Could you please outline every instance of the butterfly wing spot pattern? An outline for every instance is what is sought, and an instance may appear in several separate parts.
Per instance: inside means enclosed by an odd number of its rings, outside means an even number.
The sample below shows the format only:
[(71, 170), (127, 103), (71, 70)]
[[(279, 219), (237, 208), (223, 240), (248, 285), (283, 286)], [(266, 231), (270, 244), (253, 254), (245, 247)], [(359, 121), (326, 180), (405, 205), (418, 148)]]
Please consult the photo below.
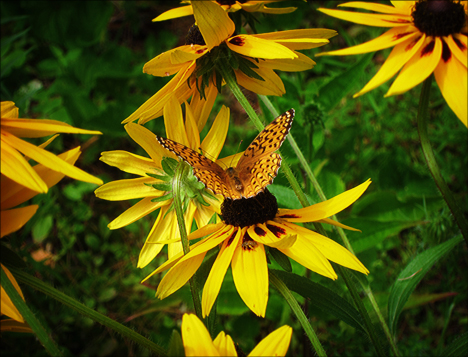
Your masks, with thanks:
[(220, 194), (226, 198), (236, 199), (252, 197), (263, 191), (265, 187), (272, 183), (277, 174), (281, 164), (281, 156), (275, 152), (283, 143), (291, 127), (295, 113), (294, 109), (290, 109), (278, 117), (263, 130), (254, 140), (245, 151), (235, 168), (222, 169), (219, 165), (192, 149), (171, 140), (156, 136), (157, 141), (165, 148), (172, 152), (192, 166), (194, 175), (209, 189), (216, 194)]

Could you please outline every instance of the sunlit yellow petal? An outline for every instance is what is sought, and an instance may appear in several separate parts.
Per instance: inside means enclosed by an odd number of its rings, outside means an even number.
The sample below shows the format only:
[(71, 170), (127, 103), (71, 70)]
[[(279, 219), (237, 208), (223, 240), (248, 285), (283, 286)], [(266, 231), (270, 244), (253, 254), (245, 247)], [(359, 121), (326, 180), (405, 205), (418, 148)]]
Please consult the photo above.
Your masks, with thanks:
[(222, 167), (222, 168), (235, 167), (242, 156), (243, 156), (244, 152), (239, 152), (239, 153), (225, 157), (216, 161), (216, 163)]
[(446, 63), (443, 58), (434, 71), (435, 78), (444, 98), (449, 106), (466, 127), (468, 127), (467, 100), (467, 78), (468, 76), (466, 67), (458, 61), (458, 59), (452, 56)]
[(236, 233), (233, 232), (224, 242), (222, 247), (211, 269), (203, 289), (202, 298), (202, 316), (205, 317), (209, 314), (214, 303), (218, 295), (222, 282), (233, 257), (235, 250), (238, 248), (241, 237), (241, 232), (246, 229), (237, 229)]
[(161, 14), (152, 20), (154, 22), (162, 21), (170, 19), (178, 18), (190, 15), (194, 14), (193, 13), (193, 9), (191, 5), (187, 5), (189, 6), (184, 6), (177, 8), (171, 9)]
[[(8, 295), (6, 293), (2, 286), (1, 288), (1, 296), (0, 313), (5, 315), (15, 320), (20, 322), (24, 322), (24, 319), (15, 306)], [(1, 268), (3, 269), (7, 276), (10, 281), (23, 300), (24, 300), (23, 294), (16, 280), (9, 270), (1, 263)]]
[(177, 49), (172, 49), (157, 56), (146, 63), (143, 68), (143, 73), (152, 74), (150, 75), (156, 76), (163, 77), (172, 75), (176, 73), (186, 66), (186, 64), (182, 62), (173, 63), (171, 59), (173, 53)]
[(377, 14), (354, 12), (321, 8), (318, 9), (318, 10), (328, 15), (344, 20), (356, 23), (370, 26), (383, 27), (392, 27), (405, 26), (412, 23), (412, 19), (410, 15), (398, 14)]
[(205, 125), (211, 111), (214, 103), (217, 96), (218, 92), (217, 88), (213, 85), (212, 81), (209, 81), (209, 85), (205, 89), (205, 98), (203, 98), (197, 93), (193, 95), (191, 100), (190, 105), (193, 111), (194, 116), (197, 122), (198, 131), (201, 132)]
[(199, 151), (200, 145), (200, 133), (198, 129), (196, 120), (193, 112), (190, 106), (186, 101), (185, 103), (185, 131), (187, 135), (189, 145), (186, 145), (194, 150)]
[(354, 2), (349, 2), (337, 5), (340, 7), (349, 7), (369, 10), (377, 12), (389, 14), (393, 14), (410, 15), (410, 12), (408, 12), (407, 8), (398, 8), (391, 6), (387, 5), (368, 2), (361, 2), (358, 1)]
[(246, 35), (239, 35), (234, 37), (233, 37), (226, 41), (227, 46), (233, 51), (248, 57), (269, 59), (284, 58), (292, 59), (297, 57), (294, 51), (292, 51), (286, 47), (273, 41), (263, 39), (258, 37)]
[(228, 15), (217, 3), (210, 1), (196, 1), (192, 3), (194, 16), (197, 24), (207, 46), (210, 49), (220, 44), (231, 35), (235, 30), (235, 25)]
[(223, 228), (223, 231), (227, 230), (225, 229), (226, 225), (223, 223), (217, 223), (215, 224), (211, 224), (201, 227), (197, 230), (190, 234), (188, 237), (189, 240), (201, 238), (208, 235), (213, 233)]
[(163, 113), (164, 117), (164, 121), (166, 132), (167, 137), (185, 146), (190, 146), (185, 127), (181, 106), (173, 94), (168, 100), (164, 107)]
[(2, 101), (0, 104), (0, 108), (1, 118), (18, 118), (18, 115), (19, 111), (14, 102), (12, 101)]
[[(150, 197), (146, 197), (141, 200), (129, 208), (108, 224), (108, 228), (112, 230), (118, 229), (128, 225), (151, 213), (152, 212), (165, 205), (169, 205), (167, 201), (159, 202), (150, 202), (157, 196), (152, 196)], [(156, 225), (158, 220), (156, 220), (155, 225)]]
[(0, 214), (1, 218), (1, 231), (0, 238), (5, 236), (18, 230), (25, 224), (29, 221), (30, 218), (34, 215), (37, 210), (39, 206), (37, 205), (32, 205), (24, 207), (6, 210), (2, 210)]
[(415, 5), (416, 1), (410, 1), (394, 0), (389, 1), (391, 2), (394, 7), (400, 11), (405, 11), (405, 13), (410, 14), (414, 5)]
[(140, 156), (126, 151), (120, 150), (113, 150), (115, 151), (102, 152), (101, 155), (100, 160), (110, 166), (116, 167), (125, 172), (142, 176), (146, 176), (147, 173), (157, 174), (161, 174), (161, 171), (156, 171), (155, 167), (155, 163), (152, 159)]
[[(149, 130), (141, 125), (133, 123), (129, 123), (124, 127), (128, 134), (139, 146), (143, 148), (146, 152), (152, 159), (156, 167), (161, 168), (161, 159), (164, 157), (170, 157), (176, 159), (178, 158), (175, 155), (169, 152), (165, 149), (158, 143), (154, 134)], [(155, 173), (157, 172), (151, 171), (147, 173)]]
[(293, 71), (291, 72), (300, 71), (304, 71), (313, 68), (316, 63), (311, 59), (307, 56), (299, 52), (295, 52), (297, 56), (298, 54), (298, 58), (292, 59), (285, 59), (263, 60), (261, 61), (260, 65), (262, 68), (266, 68), (284, 71)]
[(185, 356), (221, 356), (218, 350), (215, 346), (206, 327), (203, 324), (195, 314), (184, 314), (182, 320), (181, 332), (185, 351)]
[(256, 34), (252, 36), (264, 39), (270, 40), (274, 40), (281, 43), (281, 40), (308, 39), (328, 39), (337, 35), (338, 33), (334, 30), (318, 28), (313, 28), (309, 29), (297, 29), (293, 30), (281, 31), (266, 33)]
[(365, 191), (372, 181), (370, 179), (358, 186), (332, 198), (326, 201), (315, 204), (311, 206), (300, 209), (293, 210), (285, 209), (280, 209), (276, 216), (289, 222), (311, 222), (323, 219), (332, 216), (346, 208), (358, 199)]
[(356, 97), (365, 93), (381, 85), (391, 78), (418, 52), (425, 40), (425, 36), (422, 36), (415, 42), (417, 38), (412, 39), (396, 45), (378, 72), (366, 85), (363, 89), (353, 96)]
[(236, 351), (234, 343), (232, 339), (229, 335), (226, 335), (222, 330), (218, 335), (213, 342), (221, 357), (222, 356), (232, 356), (237, 357), (237, 351)]
[[(186, 210), (184, 214), (184, 220), (186, 231), (190, 232), (196, 208), (195, 204), (191, 201), (190, 201)], [(172, 238), (181, 239), (180, 229), (179, 228), (176, 215), (175, 214), (175, 210), (173, 210), (163, 219), (172, 221), (174, 233), (169, 236), (168, 235), (168, 239)], [(179, 253), (183, 251), (182, 242), (173, 243), (168, 245), (168, 257), (171, 258), (175, 256)]]
[(201, 145), (202, 153), (210, 159), (210, 160), (215, 161), (218, 157), (223, 147), (224, 143), (224, 137), (225, 139), (227, 134), (229, 123), (230, 111), (228, 107), (222, 106), (222, 107), (215, 119), (210, 130), (203, 141)]
[(127, 179), (112, 181), (101, 186), (95, 190), (95, 195), (99, 198), (112, 201), (126, 200), (138, 198), (150, 197), (154, 198), (165, 193), (157, 190), (150, 185), (158, 182), (157, 180), (151, 177), (140, 177), (142, 178)]
[(361, 230), (348, 226), (334, 220), (327, 218), (317, 221), (319, 223), (324, 223), (332, 225), (345, 229), (354, 231), (361, 232)]
[(369, 272), (361, 262), (357, 259), (355, 255), (345, 248), (331, 239), (330, 239), (315, 232), (299, 226), (286, 223), (284, 225), (292, 229), (296, 230), (298, 235), (313, 244), (327, 259), (343, 266), (363, 273), (368, 274)]
[(284, 85), (280, 78), (273, 70), (266, 68), (261, 67), (253, 70), (256, 72), (265, 80), (262, 81), (249, 77), (239, 70), (235, 72), (236, 77), (238, 84), (249, 90), (261, 95), (271, 95), (282, 96), (285, 92)]
[(467, 48), (468, 50), (467, 36), (460, 34), (455, 34), (448, 37), (444, 37), (444, 40), (447, 44), (452, 54), (467, 68), (468, 63)]
[(10, 133), (16, 136), (26, 138), (35, 138), (47, 136), (57, 133), (68, 133), (83, 134), (98, 135), (103, 133), (96, 131), (76, 128), (66, 123), (53, 120), (39, 119), (18, 119), (2, 118), (1, 123), (2, 129), (6, 130)]
[(249, 248), (238, 247), (232, 258), (232, 270), (233, 278), (237, 291), (244, 302), (256, 315), (264, 317), (268, 300), (268, 273), (266, 256), (263, 244), (259, 244), (255, 247)]
[(397, 95), (403, 93), (417, 85), (433, 73), (438, 64), (441, 60), (442, 50), (442, 42), (440, 38), (428, 36), (421, 47), (421, 48), (405, 65), (385, 96)]
[(248, 356), (285, 356), (289, 347), (290, 342), (292, 335), (292, 328), (286, 325), (279, 328), (271, 333), (262, 340), (251, 352)]
[(175, 64), (181, 64), (190, 61), (194, 61), (196, 60), (208, 52), (208, 46), (204, 45), (191, 44), (189, 45), (182, 46), (171, 52), (171, 62)]
[(273, 229), (277, 227), (276, 223), (268, 220), (267, 224), (258, 224), (254, 226), (250, 226), (248, 229), (248, 233), (252, 239), (253, 239), (257, 242), (267, 245), (274, 248), (284, 248), (282, 249), (290, 248), (295, 242), (298, 236), (293, 232), (284, 233), (279, 238), (273, 234), (269, 228)]

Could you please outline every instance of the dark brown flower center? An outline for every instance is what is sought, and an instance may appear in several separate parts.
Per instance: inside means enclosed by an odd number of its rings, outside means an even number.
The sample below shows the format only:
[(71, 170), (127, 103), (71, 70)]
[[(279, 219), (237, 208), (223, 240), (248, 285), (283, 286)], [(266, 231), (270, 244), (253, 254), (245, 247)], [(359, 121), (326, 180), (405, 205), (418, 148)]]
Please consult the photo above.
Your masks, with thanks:
[(429, 36), (447, 36), (451, 34), (460, 33), (466, 21), (466, 16), (464, 7), (460, 2), (448, 0), (421, 0), (416, 3), (412, 14), (414, 25), (422, 32)]
[(187, 35), (186, 37), (185, 44), (188, 45), (206, 45), (205, 41), (197, 25), (195, 23), (189, 30)]
[(243, 198), (235, 200), (228, 198), (225, 199), (221, 206), (221, 213), (223, 221), (227, 224), (239, 227), (244, 227), (266, 222), (266, 221), (274, 219), (278, 211), (278, 207), (276, 199), (266, 188), (264, 191), (251, 198)]
[(246, 0), (237, 0), (239, 1), (233, 0), (217, 0), (216, 2), (221, 5), (233, 5), (237, 2), (238, 2), (242, 4), (248, 1)]

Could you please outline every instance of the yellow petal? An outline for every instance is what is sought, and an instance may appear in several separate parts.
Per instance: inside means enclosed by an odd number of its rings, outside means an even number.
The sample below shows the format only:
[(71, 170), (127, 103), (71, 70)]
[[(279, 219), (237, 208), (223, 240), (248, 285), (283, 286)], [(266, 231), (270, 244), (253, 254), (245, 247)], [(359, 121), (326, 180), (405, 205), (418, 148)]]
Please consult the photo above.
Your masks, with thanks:
[[(169, 152), (165, 149), (158, 143), (154, 134), (149, 130), (141, 125), (133, 123), (128, 123), (130, 124), (125, 125), (125, 129), (130, 137), (140, 146), (142, 147), (151, 158), (155, 164), (156, 168), (161, 168), (161, 159), (164, 157), (170, 157), (176, 159), (178, 158), (175, 155)], [(147, 172), (150, 173), (157, 173), (152, 171)]]
[(281, 42), (281, 40), (310, 39), (328, 39), (337, 35), (338, 33), (334, 30), (320, 28), (310, 29), (297, 29), (293, 30), (281, 31), (266, 33), (252, 35), (258, 38), (269, 40), (273, 40)]
[(285, 356), (289, 347), (292, 335), (292, 328), (286, 325), (284, 325), (271, 333), (262, 340), (251, 352), (248, 356)]
[(98, 184), (99, 185), (103, 183), (99, 178), (95, 177), (76, 167), (70, 164), (53, 154), (47, 151), (20, 139), (12, 135), (2, 135), (4, 142), (20, 151), (25, 155), (51, 169), (62, 173), (77, 180)]
[[(196, 207), (192, 200), (189, 203), (187, 208), (184, 214), (184, 221), (187, 233), (189, 233), (191, 229), (196, 208)], [(172, 216), (166, 214), (165, 220), (171, 220), (173, 225), (173, 229), (175, 233), (167, 238), (175, 238), (180, 240), (181, 238), (180, 230), (178, 224), (174, 209), (170, 212)], [(181, 241), (176, 243), (172, 243), (168, 245), (168, 257), (171, 258), (177, 255), (178, 253), (183, 251), (183, 247)]]
[(164, 192), (155, 189), (149, 185), (160, 182), (152, 177), (140, 177), (142, 178), (127, 179), (112, 181), (101, 186), (94, 191), (96, 197), (111, 201), (116, 201), (140, 198), (149, 197), (154, 198), (164, 194)]
[(421, 36), (418, 40), (417, 37), (396, 45), (385, 62), (377, 73), (366, 85), (363, 89), (354, 95), (355, 98), (379, 86), (384, 83), (392, 77), (418, 52), (425, 40), (424, 36)]
[(204, 317), (208, 316), (214, 303), (215, 302), (225, 275), (230, 264), (235, 251), (238, 248), (241, 237), (241, 231), (245, 231), (245, 229), (237, 229), (235, 233), (234, 232), (225, 240), (221, 249), (211, 269), (203, 289), (202, 298), (202, 316)]
[(2, 210), (0, 214), (1, 220), (1, 231), (0, 238), (5, 236), (18, 230), (26, 224), (29, 220), (36, 212), (39, 206), (37, 205), (32, 205), (19, 208), (6, 210)]
[(195, 118), (197, 122), (198, 132), (201, 132), (204, 127), (209, 116), (213, 106), (218, 93), (216, 86), (210, 80), (208, 86), (205, 90), (205, 98), (202, 98), (196, 91), (192, 97), (190, 104), (192, 110)]
[(222, 107), (215, 119), (210, 130), (203, 141), (201, 145), (202, 151), (203, 154), (213, 161), (216, 161), (224, 145), (228, 129), (229, 123), (230, 111), (228, 107), (222, 106)]
[(406, 13), (410, 14), (416, 2), (417, 1), (406, 1), (396, 0), (392, 0), (390, 1), (395, 8), (400, 11), (404, 11)]
[(185, 146), (189, 146), (189, 142), (187, 136), (185, 128), (184, 120), (181, 107), (178, 101), (174, 95), (170, 95), (168, 100), (164, 107), (163, 116), (164, 114), (164, 122), (166, 130), (166, 134), (168, 138), (175, 141), (180, 143)]
[(155, 76), (163, 77), (172, 75), (178, 72), (182, 69), (185, 68), (186, 64), (181, 62), (174, 63), (171, 59), (173, 53), (177, 49), (172, 49), (157, 56), (146, 63), (143, 68), (143, 72)]
[[(358, 1), (354, 2), (350, 2), (337, 5), (340, 7), (349, 7), (369, 10), (377, 12), (389, 14), (393, 14), (410, 15), (411, 13), (407, 7), (402, 8), (394, 7), (388, 5), (366, 2), (361, 2)], [(404, 0), (399, 2), (405, 2)]]
[(114, 151), (102, 152), (101, 155), (100, 160), (110, 166), (116, 167), (125, 172), (142, 176), (147, 176), (147, 173), (157, 174), (161, 174), (163, 173), (162, 169), (155, 168), (156, 164), (152, 159), (140, 156), (126, 151), (120, 150), (116, 150)]
[(289, 222), (312, 222), (332, 216), (346, 208), (358, 199), (365, 191), (371, 182), (370, 179), (358, 186), (332, 198), (326, 201), (315, 204), (311, 206), (300, 209), (293, 210), (285, 209), (280, 209), (277, 217), (285, 220)]
[(245, 5), (242, 5), (243, 9), (248, 12), (253, 12), (253, 11), (271, 14), (284, 14), (293, 12), (298, 8), (294, 7), (274, 8), (270, 8), (263, 6), (262, 7), (262, 8), (257, 10), (253, 10)]
[(272, 60), (270, 59), (261, 61), (260, 65), (262, 68), (266, 68), (284, 71), (289, 71), (293, 72), (298, 71), (304, 71), (313, 68), (316, 63), (311, 59), (307, 56), (299, 52), (295, 52), (298, 58), (292, 59), (276, 59)]
[(178, 18), (191, 15), (193, 14), (193, 9), (191, 5), (187, 5), (189, 6), (184, 6), (177, 8), (171, 9), (163, 13), (152, 20), (154, 22), (162, 21), (170, 19)]
[(240, 35), (233, 37), (226, 41), (227, 46), (233, 51), (248, 57), (269, 59), (284, 58), (294, 59), (298, 57), (295, 53), (286, 47), (273, 41), (267, 40), (253, 36), (245, 35)]
[(350, 21), (356, 23), (370, 26), (383, 27), (392, 27), (405, 26), (412, 23), (412, 19), (410, 15), (396, 14), (377, 14), (363, 13), (328, 9), (320, 8), (317, 10), (326, 14), (343, 20)]
[[(257, 242), (267, 245), (274, 248), (283, 249), (289, 248), (296, 242), (297, 236), (294, 231), (292, 232), (288, 232), (282, 231), (282, 228), (279, 228), (278, 224), (272, 221), (269, 221), (265, 224), (258, 224), (254, 226), (250, 226), (248, 229), (248, 233), (252, 239), (253, 239)], [(273, 233), (275, 231), (276, 235)]]
[(405, 27), (399, 27), (390, 29), (380, 36), (372, 40), (359, 45), (354, 46), (344, 49), (339, 50), (320, 53), (315, 56), (332, 55), (349, 55), (365, 53), (372, 52), (383, 49), (391, 47), (404, 42), (411, 41), (419, 36), (420, 34), (418, 30), (412, 26)]
[(188, 45), (182, 46), (178, 48), (171, 53), (171, 59), (172, 63), (176, 64), (183, 63), (190, 61), (194, 61), (196, 60), (208, 52), (208, 47), (205, 45), (200, 45), (192, 44)]
[(201, 227), (197, 230), (188, 235), (188, 239), (191, 240), (201, 238), (214, 233), (222, 228), (226, 227), (227, 226), (223, 223), (218, 223), (214, 224), (211, 224), (204, 226)]
[(460, 63), (456, 57), (452, 56), (446, 62), (443, 58), (439, 63), (434, 72), (436, 80), (444, 98), (449, 106), (466, 127), (468, 127), (467, 100), (467, 67)]
[(438, 64), (441, 60), (442, 50), (442, 43), (441, 39), (428, 36), (418, 52), (407, 62), (385, 96), (397, 95), (407, 91), (420, 83), (433, 73)]
[[(156, 197), (152, 196), (153, 197), (146, 197), (141, 200), (129, 208), (108, 224), (108, 229), (113, 230), (118, 229), (128, 225), (136, 221), (162, 207), (169, 204), (167, 201), (161, 202), (151, 202)], [(154, 225), (156, 225), (159, 219), (159, 215), (157, 220), (156, 220)]]
[(327, 218), (317, 221), (319, 223), (323, 223), (328, 224), (339, 227), (345, 229), (354, 231), (361, 232), (361, 230), (345, 225), (332, 219)]
[(194, 150), (199, 151), (200, 147), (200, 134), (194, 114), (190, 106), (185, 101), (185, 130), (187, 134), (188, 143), (188, 147)]
[(185, 356), (221, 356), (218, 350), (211, 339), (209, 332), (195, 314), (184, 314), (182, 320), (181, 332), (185, 351)]
[(261, 76), (265, 80), (262, 81), (249, 77), (239, 70), (235, 71), (235, 73), (238, 84), (249, 90), (261, 95), (271, 95), (282, 96), (285, 92), (284, 85), (280, 78), (273, 70), (266, 68), (252, 69)]
[(233, 279), (237, 290), (240, 296), (247, 306), (258, 316), (264, 317), (268, 300), (268, 272), (266, 256), (263, 244), (257, 244), (257, 247), (245, 248), (241, 246), (237, 248), (232, 259), (232, 269)]
[(0, 332), (7, 331), (12, 332), (29, 333), (33, 333), (33, 331), (29, 326), (27, 323), (18, 322), (18, 321), (11, 319), (2, 319), (0, 322)]
[(234, 343), (232, 339), (229, 335), (226, 335), (222, 330), (218, 335), (213, 342), (216, 348), (220, 355), (221, 356), (230, 356), (237, 357), (237, 352)]
[(47, 192), (48, 188), (47, 186), (21, 154), (13, 147), (3, 140), (3, 134), (2, 136), (2, 142), (0, 146), (1, 153), (0, 157), (1, 163), (1, 173), (12, 180), (38, 193)]
[[(13, 303), (10, 298), (6, 293), (2, 286), (1, 289), (1, 296), (0, 313), (5, 315), (15, 320), (21, 322), (25, 322), (22, 316)], [(1, 263), (1, 268), (3, 269), (11, 283), (12, 283), (14, 287), (20, 295), (23, 300), (24, 300), (23, 294), (16, 280), (9, 270)]]
[(2, 129), (7, 131), (16, 136), (27, 138), (34, 138), (48, 136), (57, 133), (66, 133), (85, 134), (98, 135), (102, 134), (102, 132), (77, 128), (65, 123), (53, 120), (39, 119), (18, 119), (2, 118), (1, 121)]
[(285, 223), (284, 225), (289, 227), (292, 231), (294, 229), (300, 237), (305, 239), (316, 247), (327, 259), (343, 266), (363, 273), (368, 274), (369, 272), (361, 262), (357, 258), (357, 257), (344, 247), (332, 240), (315, 232), (296, 225)]
[(194, 16), (197, 24), (208, 48), (211, 49), (220, 44), (226, 39), (231, 36), (235, 29), (235, 25), (228, 15), (217, 3), (210, 1), (196, 1), (192, 3)]
[(468, 45), (467, 36), (460, 34), (452, 35), (443, 38), (446, 44), (448, 45), (451, 52), (466, 68), (468, 64), (468, 60), (467, 51)]
[(18, 113), (19, 111), (14, 102), (10, 101), (2, 101), (0, 104), (0, 108), (1, 118), (18, 118)]

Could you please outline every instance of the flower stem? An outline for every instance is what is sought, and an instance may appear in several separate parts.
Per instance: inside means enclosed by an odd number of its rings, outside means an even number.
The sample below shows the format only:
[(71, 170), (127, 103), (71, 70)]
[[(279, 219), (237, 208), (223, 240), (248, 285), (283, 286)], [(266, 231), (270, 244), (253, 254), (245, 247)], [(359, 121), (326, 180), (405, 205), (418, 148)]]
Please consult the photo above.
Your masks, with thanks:
[(423, 154), (430, 172), (442, 196), (447, 204), (467, 244), (468, 244), (468, 223), (444, 179), (441, 174), (440, 170), (435, 158), (428, 136), (427, 125), (430, 89), (432, 80), (432, 76), (429, 76), (424, 82), (422, 87), (417, 117), (418, 123), (418, 130)]
[[(34, 277), (15, 268), (11, 268), (10, 270), (17, 280), (51, 297), (61, 303), (73, 309), (83, 315), (107, 327), (120, 334), (124, 337), (152, 351), (155, 355), (162, 356), (166, 356), (166, 352), (163, 348), (127, 327), (90, 308), (57, 290), (49, 285)], [(60, 353), (50, 352), (51, 356), (61, 355)], [(5, 283), (2, 269), (2, 288)], [(30, 321), (26, 321), (30, 324)]]
[[(176, 215), (184, 253), (186, 256), (190, 251), (189, 242), (186, 229), (181, 197), (182, 197), (182, 187), (183, 183), (182, 181), (186, 170), (190, 167), (181, 160), (176, 168), (174, 177), (172, 183), (173, 199), (174, 207)], [(200, 291), (197, 280), (192, 277), (189, 281), (193, 301), (196, 314), (199, 319), (203, 320), (201, 304), (199, 291)]]
[(284, 298), (289, 305), (291, 309), (298, 319), (302, 326), (316, 352), (318, 356), (326, 356), (325, 351), (313, 329), (310, 324), (302, 309), (295, 298), (291, 292), (283, 282), (277, 277), (275, 273), (270, 270), (269, 275), (270, 281), (274, 286), (280, 293)]
[[(326, 201), (327, 199), (322, 189), (302, 152), (293, 137), (292, 133), (289, 133), (288, 137), (288, 141), (293, 149), (301, 164), (308, 178), (312, 183), (314, 188), (322, 201)], [(368, 297), (371, 304), (385, 333), (387, 340), (395, 356), (400, 356), (399, 352), (388, 327), (372, 292), (369, 285), (362, 285), (362, 287)], [(343, 229), (339, 227), (334, 227), (343, 242), (349, 251), (354, 252), (347, 236)], [(277, 117), (278, 112), (267, 96), (260, 95), (260, 98), (273, 115)], [(326, 236), (326, 234), (321, 225), (317, 224), (320, 228), (319, 234)], [(338, 221), (335, 215), (331, 218)], [(351, 289), (355, 288), (353, 284), (347, 284), (351, 285)]]

